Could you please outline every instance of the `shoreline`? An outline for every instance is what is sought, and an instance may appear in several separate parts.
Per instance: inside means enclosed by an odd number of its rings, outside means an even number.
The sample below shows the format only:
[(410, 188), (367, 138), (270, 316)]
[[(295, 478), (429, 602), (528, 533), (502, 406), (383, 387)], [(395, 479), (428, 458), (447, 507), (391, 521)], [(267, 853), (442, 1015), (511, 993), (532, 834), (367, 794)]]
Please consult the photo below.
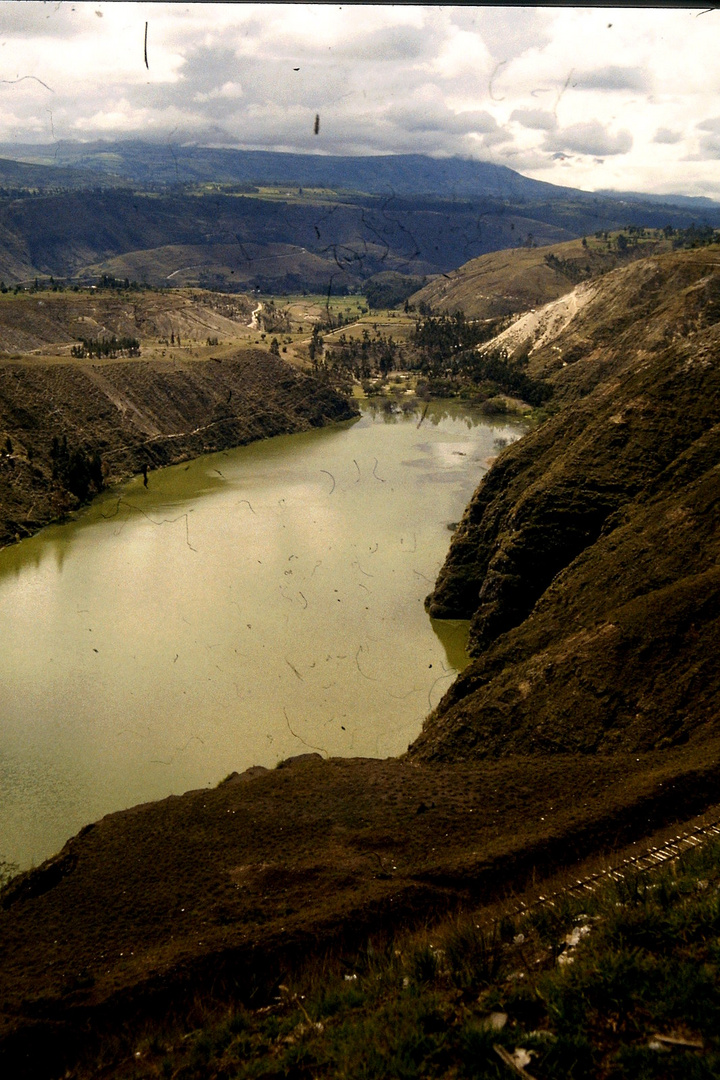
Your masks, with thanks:
[[(104, 487), (125, 481), (142, 472), (277, 435), (292, 433), (351, 418), (358, 413), (350, 401), (313, 377), (258, 349), (239, 349), (232, 358), (188, 362), (125, 360), (99, 365), (81, 364), (64, 367), (0, 365), (0, 431), (7, 446), (0, 453), (0, 544), (4, 547), (33, 534), (89, 502)], [(102, 487), (98, 482), (97, 469), (102, 469)]]

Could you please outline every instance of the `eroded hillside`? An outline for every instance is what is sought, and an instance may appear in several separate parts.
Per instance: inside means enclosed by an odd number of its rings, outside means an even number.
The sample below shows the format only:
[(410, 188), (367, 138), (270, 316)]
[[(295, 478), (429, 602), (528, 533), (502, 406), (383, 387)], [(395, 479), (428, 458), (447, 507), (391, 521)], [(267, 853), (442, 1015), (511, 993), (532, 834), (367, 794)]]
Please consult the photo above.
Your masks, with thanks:
[(447, 274), (437, 276), (411, 297), (411, 302), (417, 306), (426, 305), (435, 312), (463, 312), (469, 318), (491, 318), (534, 309), (571, 292), (577, 284), (597, 278), (619, 267), (670, 248), (670, 243), (659, 230), (642, 230), (642, 237), (638, 237), (639, 230), (630, 233), (630, 242), (625, 234), (618, 247), (618, 237), (603, 234), (542, 246), (525, 245), (481, 255)]
[(356, 415), (346, 399), (313, 376), (300, 372), (264, 350), (245, 348), (221, 359), (88, 362), (57, 364), (6, 362), (0, 365), (0, 544), (19, 539), (81, 504), (104, 484), (116, 482), (133, 474), (261, 438), (299, 431)]
[(593, 286), (593, 293), (556, 336), (545, 334), (529, 355), (528, 371), (552, 380), (561, 411), (499, 458), (467, 508), (427, 607), (434, 617), (472, 617), (471, 650), (476, 657), (429, 718), (412, 754), (427, 759), (537, 752), (650, 749), (688, 741), (716, 725), (720, 672), (712, 642), (717, 639), (720, 599), (718, 508), (720, 497), (720, 250), (715, 246), (699, 252), (654, 257), (613, 272)]
[(153, 355), (161, 355), (161, 347), (180, 336), (189, 345), (205, 344), (208, 337), (231, 341), (245, 333), (256, 303), (244, 295), (229, 297), (202, 291), (122, 291), (104, 290), (56, 293), (44, 291), (0, 296), (0, 355), (20, 360), (20, 355), (35, 354), (44, 358), (70, 359), (71, 346), (81, 339), (131, 335), (142, 339), (144, 354), (154, 346)]

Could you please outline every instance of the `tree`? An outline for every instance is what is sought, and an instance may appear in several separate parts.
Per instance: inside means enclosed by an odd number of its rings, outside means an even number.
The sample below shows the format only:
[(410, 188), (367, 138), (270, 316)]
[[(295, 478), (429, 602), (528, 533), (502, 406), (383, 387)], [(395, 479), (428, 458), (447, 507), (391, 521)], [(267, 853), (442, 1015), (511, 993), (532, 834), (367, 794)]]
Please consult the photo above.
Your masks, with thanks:
[(0, 889), (4, 887), (12, 878), (16, 876), (19, 871), (18, 865), (0, 858)]

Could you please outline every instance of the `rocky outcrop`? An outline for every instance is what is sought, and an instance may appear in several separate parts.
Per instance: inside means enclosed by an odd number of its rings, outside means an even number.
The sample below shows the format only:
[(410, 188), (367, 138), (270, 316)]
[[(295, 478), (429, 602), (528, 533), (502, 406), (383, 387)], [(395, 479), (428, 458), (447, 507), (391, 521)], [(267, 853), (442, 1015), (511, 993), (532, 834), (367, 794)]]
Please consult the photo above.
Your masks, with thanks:
[(714, 721), (720, 685), (710, 643), (720, 627), (718, 508), (720, 496), (720, 312), (716, 249), (652, 259), (607, 276), (595, 296), (560, 335), (530, 357), (530, 370), (554, 381), (560, 413), (501, 455), (476, 493), (454, 535), (449, 555), (427, 604), (432, 616), (472, 618), (471, 651), (477, 657), (440, 703), (411, 752), (422, 757), (441, 758), (552, 751), (649, 748), (687, 739)]

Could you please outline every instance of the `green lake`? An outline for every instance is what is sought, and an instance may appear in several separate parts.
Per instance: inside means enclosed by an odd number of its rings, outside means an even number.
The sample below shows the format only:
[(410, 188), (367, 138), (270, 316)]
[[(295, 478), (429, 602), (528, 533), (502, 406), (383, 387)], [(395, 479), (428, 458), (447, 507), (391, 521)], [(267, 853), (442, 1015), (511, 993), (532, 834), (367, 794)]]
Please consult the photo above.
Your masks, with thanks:
[(265, 441), (152, 473), (106, 493), (74, 519), (0, 552), (0, 611), (4, 630), (0, 661), (0, 858), (27, 867), (49, 856), (85, 824), (115, 809), (217, 783), (229, 772), (311, 751), (329, 755), (387, 757), (404, 751), (465, 661), (466, 622), (431, 622), (422, 606), (447, 551), (455, 523), (498, 449), (522, 435), (516, 422), (494, 421), (455, 403), (432, 403), (426, 413), (391, 414), (364, 403), (362, 418), (331, 428)]

